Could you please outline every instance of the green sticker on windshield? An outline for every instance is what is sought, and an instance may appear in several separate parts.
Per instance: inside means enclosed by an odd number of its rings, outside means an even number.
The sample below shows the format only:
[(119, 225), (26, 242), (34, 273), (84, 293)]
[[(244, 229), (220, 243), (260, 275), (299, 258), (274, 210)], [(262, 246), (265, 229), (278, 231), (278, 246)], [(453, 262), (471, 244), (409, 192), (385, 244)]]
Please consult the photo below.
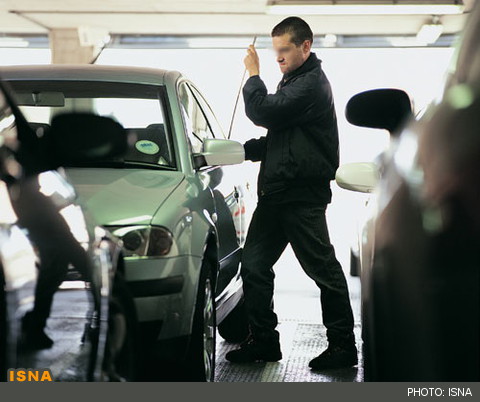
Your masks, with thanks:
[(159, 152), (159, 146), (155, 143), (151, 141), (147, 140), (140, 140), (135, 143), (135, 148), (140, 152), (145, 153), (143, 154), (153, 155)]

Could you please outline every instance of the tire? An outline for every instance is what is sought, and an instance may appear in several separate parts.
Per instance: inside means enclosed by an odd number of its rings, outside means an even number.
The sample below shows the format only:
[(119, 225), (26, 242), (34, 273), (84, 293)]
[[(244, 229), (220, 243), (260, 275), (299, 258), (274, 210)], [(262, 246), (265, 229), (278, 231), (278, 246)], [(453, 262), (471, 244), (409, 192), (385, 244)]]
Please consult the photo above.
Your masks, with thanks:
[(208, 382), (213, 382), (215, 374), (216, 330), (216, 310), (214, 292), (214, 288), (213, 271), (209, 263), (205, 263), (202, 269), (198, 290), (191, 338), (187, 354), (184, 373), (187, 381)]
[(249, 328), (247, 315), (245, 306), (243, 298), (235, 307), (224, 319), (218, 326), (218, 331), (221, 337), (226, 341), (230, 343), (241, 343), (248, 337), (249, 333)]
[(133, 299), (123, 278), (119, 273), (114, 280), (112, 295), (109, 304), (109, 312), (107, 337), (105, 349), (104, 370), (107, 381), (134, 381), (137, 379), (138, 367), (138, 336), (136, 312)]

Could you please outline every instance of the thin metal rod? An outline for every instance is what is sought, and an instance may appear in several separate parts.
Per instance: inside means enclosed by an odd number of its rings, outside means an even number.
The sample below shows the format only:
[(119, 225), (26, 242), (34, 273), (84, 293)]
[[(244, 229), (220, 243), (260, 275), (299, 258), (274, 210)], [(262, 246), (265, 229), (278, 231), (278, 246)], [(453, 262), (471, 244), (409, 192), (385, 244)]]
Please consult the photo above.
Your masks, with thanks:
[[(245, 67), (243, 74), (239, 90), (236, 99), (233, 111), (227, 138), (230, 139), (232, 131), (234, 121), (237, 107), (241, 91), (242, 91), (243, 86), (247, 70)], [(254, 36), (253, 43), (251, 44), (255, 45), (257, 37), (258, 36)]]

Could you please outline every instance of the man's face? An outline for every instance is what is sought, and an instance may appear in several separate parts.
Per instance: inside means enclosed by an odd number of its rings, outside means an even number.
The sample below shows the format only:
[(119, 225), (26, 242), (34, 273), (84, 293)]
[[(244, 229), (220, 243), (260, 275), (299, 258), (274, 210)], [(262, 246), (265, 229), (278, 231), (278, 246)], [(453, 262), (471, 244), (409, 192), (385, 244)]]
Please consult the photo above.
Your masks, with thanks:
[(276, 59), (279, 64), (281, 72), (284, 74), (289, 73), (295, 70), (299, 67), (306, 61), (310, 54), (311, 45), (310, 41), (304, 41), (298, 48), (291, 40), (291, 35), (287, 33), (280, 36), (274, 36), (272, 39), (273, 49), (278, 57)]

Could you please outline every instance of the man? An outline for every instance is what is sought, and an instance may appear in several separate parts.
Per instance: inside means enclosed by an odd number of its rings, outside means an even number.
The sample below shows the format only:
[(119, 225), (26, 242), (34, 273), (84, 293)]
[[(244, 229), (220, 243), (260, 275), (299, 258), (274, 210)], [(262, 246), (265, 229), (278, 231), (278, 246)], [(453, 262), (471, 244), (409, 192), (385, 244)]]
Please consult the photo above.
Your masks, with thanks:
[[(40, 260), (38, 276), (35, 291), (35, 297), (33, 309), (27, 312), (22, 319), (22, 346), (29, 350), (38, 350), (51, 348), (55, 342), (46, 333), (47, 321), (50, 315), (55, 294), (66, 277), (70, 263), (74, 266), (77, 272), (81, 275), (81, 279), (87, 283), (92, 281), (92, 268), (86, 252), (72, 233), (69, 226), (52, 201), (40, 191), (37, 177), (32, 177), (19, 183), (18, 189), (21, 195), (14, 200), (12, 204), (17, 214), (19, 224), (28, 230), (30, 238), (38, 249)], [(95, 292), (88, 293), (98, 302)], [(39, 215), (38, 211), (43, 211)]]
[(237, 364), (258, 361), (277, 361), (281, 359), (277, 317), (273, 310), (274, 266), (289, 242), (306, 274), (313, 279), (321, 291), (323, 322), (327, 329), (328, 348), (308, 365), (314, 370), (347, 367), (357, 364), (357, 353), (353, 331), (353, 317), (345, 277), (330, 242), (325, 217), (326, 206), (331, 200), (330, 181), (334, 178), (338, 163), (338, 135), (335, 111), (330, 85), (320, 65), (320, 61), (311, 50), (313, 35), (308, 23), (297, 17), (288, 17), (272, 30), (272, 42), (283, 77), (275, 94), (268, 94), (265, 85), (259, 76), (259, 59), (253, 44), (249, 48), (244, 63), (250, 76), (243, 89), (246, 113), (253, 123), (268, 129), (267, 136), (245, 142), (246, 159), (261, 162), (258, 184), (258, 203), (250, 225), (243, 253), (241, 272), (244, 284), (245, 303), (248, 313), (251, 336), (239, 349), (227, 353), (226, 359)]

